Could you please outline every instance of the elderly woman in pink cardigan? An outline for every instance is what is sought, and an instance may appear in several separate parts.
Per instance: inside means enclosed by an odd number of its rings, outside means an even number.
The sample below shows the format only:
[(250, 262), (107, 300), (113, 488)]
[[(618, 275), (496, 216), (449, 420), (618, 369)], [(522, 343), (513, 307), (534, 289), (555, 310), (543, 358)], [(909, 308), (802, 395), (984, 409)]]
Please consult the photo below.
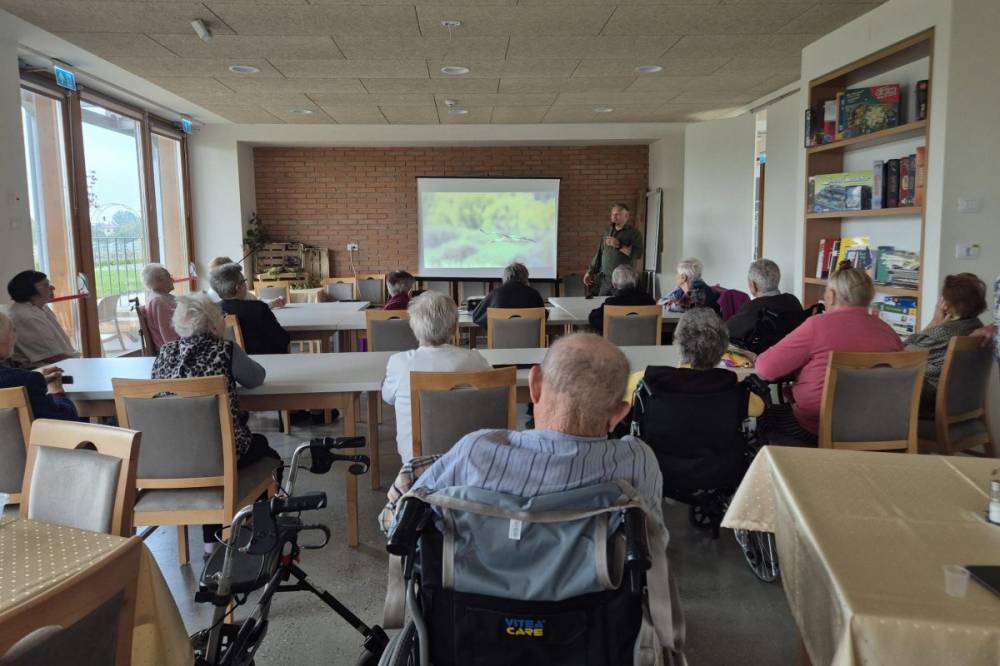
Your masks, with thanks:
[(174, 284), (171, 274), (161, 263), (149, 263), (142, 269), (142, 279), (145, 286), (151, 293), (145, 305), (146, 318), (153, 347), (158, 350), (164, 343), (178, 340), (179, 336), (174, 329), (172, 319), (176, 305), (176, 301), (173, 294)]
[(766, 437), (783, 442), (791, 441), (816, 446), (822, 396), (829, 353), (833, 351), (854, 352), (894, 352), (903, 350), (902, 341), (889, 325), (867, 310), (874, 297), (874, 286), (870, 277), (863, 270), (847, 267), (839, 270), (829, 279), (823, 299), (827, 307), (825, 314), (810, 317), (799, 327), (757, 358), (754, 371), (764, 379), (775, 380), (790, 375), (797, 375), (792, 388), (793, 405), (776, 405), (761, 417), (760, 426)]

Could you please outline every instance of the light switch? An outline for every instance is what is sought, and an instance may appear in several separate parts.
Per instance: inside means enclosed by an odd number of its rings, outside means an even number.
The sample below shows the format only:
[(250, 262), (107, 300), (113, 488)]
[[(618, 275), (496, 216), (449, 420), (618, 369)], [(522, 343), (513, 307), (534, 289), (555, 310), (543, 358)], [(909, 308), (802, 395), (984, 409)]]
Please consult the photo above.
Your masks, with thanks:
[(958, 212), (967, 214), (978, 213), (982, 211), (982, 200), (978, 198), (973, 198), (959, 197), (958, 202)]
[(976, 244), (970, 244), (956, 243), (955, 259), (979, 259), (981, 250), (980, 245)]

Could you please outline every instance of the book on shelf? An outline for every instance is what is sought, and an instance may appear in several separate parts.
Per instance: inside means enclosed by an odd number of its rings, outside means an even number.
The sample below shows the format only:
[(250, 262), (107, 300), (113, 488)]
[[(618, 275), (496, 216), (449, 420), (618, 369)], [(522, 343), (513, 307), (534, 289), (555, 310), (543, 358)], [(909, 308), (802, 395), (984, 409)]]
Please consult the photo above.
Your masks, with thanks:
[(908, 157), (902, 157), (899, 161), (899, 189), (897, 199), (898, 207), (904, 207), (909, 205), (910, 195), (909, 191), (910, 181), (910, 167)]
[(843, 108), (844, 122), (843, 135), (845, 139), (875, 132), (898, 126), (900, 118), (901, 89), (899, 84), (886, 84), (868, 87), (848, 89), (843, 92)]
[(874, 282), (878, 285), (917, 289), (919, 282), (920, 258), (918, 253), (897, 249), (892, 246), (879, 246), (876, 251)]
[(917, 322), (917, 299), (913, 297), (903, 297), (877, 293), (873, 301), (871, 308), (878, 316), (895, 330), (899, 335), (908, 335), (914, 333)]
[(820, 144), (819, 138), (822, 133), (822, 124), (819, 119), (819, 115), (816, 109), (810, 108), (805, 111), (805, 115), (804, 146), (809, 148)]
[(874, 162), (873, 169), (873, 179), (871, 199), (871, 209), (879, 209), (883, 208), (885, 184), (885, 163), (882, 159)]
[(899, 206), (900, 170), (900, 159), (891, 159), (886, 161), (885, 166), (885, 189), (884, 208), (894, 208)]
[(866, 270), (871, 269), (873, 262), (871, 258), (870, 247), (871, 240), (869, 236), (857, 236), (855, 237), (847, 237), (841, 238), (834, 267), (839, 266), (844, 260), (851, 260), (852, 266)]
[(914, 198), (914, 206), (923, 206), (925, 202), (927, 173), (927, 148), (923, 146), (916, 148), (915, 159), (915, 168), (916, 174)]
[(911, 154), (907, 157), (908, 169), (908, 173), (907, 196), (906, 205), (911, 207), (915, 205), (915, 196), (917, 175), (916, 170), (916, 154)]
[(827, 278), (829, 275), (831, 253), (835, 258), (834, 249), (838, 242), (838, 239), (829, 238), (831, 239), (820, 239), (819, 244), (815, 277), (821, 279)]
[(916, 108), (915, 119), (919, 121), (927, 119), (929, 85), (929, 81), (925, 79), (917, 81), (916, 88)]
[(836, 105), (836, 130), (834, 140), (839, 141), (844, 139), (844, 124), (845, 120), (844, 107), (844, 92), (837, 92), (835, 103)]
[(837, 100), (826, 100), (823, 104), (823, 144), (831, 143), (836, 139), (837, 129)]
[(828, 260), (827, 267), (827, 276), (832, 275), (835, 271), (837, 267), (837, 263), (841, 244), (841, 239), (834, 239), (834, 240)]

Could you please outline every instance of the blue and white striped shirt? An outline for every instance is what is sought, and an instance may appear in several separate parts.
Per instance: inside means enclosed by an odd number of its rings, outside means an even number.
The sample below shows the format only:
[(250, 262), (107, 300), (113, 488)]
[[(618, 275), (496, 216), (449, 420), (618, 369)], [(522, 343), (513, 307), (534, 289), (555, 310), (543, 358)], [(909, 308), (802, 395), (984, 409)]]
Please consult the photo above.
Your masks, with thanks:
[(454, 486), (468, 486), (525, 497), (532, 497), (617, 480), (627, 481), (644, 498), (652, 512), (662, 520), (662, 477), (655, 454), (643, 441), (631, 436), (610, 440), (603, 437), (581, 437), (555, 431), (537, 430), (516, 431), (498, 430), (481, 430), (465, 436), (418, 478), (413, 487), (434, 490)]

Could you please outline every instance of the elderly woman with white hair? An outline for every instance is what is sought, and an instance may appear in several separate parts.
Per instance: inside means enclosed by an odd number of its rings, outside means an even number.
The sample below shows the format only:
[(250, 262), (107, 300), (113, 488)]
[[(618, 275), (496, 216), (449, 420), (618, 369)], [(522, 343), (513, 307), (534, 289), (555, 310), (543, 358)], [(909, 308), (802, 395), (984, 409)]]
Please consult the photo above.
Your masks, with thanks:
[[(280, 459), (280, 455), (270, 447), (265, 436), (250, 431), (247, 413), (240, 410), (236, 384), (251, 388), (263, 384), (266, 374), (265, 369), (246, 354), (243, 349), (230, 340), (224, 340), (225, 322), (218, 306), (206, 294), (198, 293), (177, 297), (172, 323), (180, 338), (162, 345), (152, 367), (151, 379), (167, 379), (201, 377), (219, 375), (225, 376), (235, 439), (238, 468), (246, 467), (264, 458)], [(214, 536), (219, 526), (207, 525), (203, 527), (207, 554), (215, 546)]]
[(544, 306), (544, 300), (538, 291), (529, 285), (529, 273), (527, 268), (523, 263), (514, 262), (504, 268), (501, 286), (493, 290), (481, 301), (472, 314), (473, 319), (477, 326), (485, 328), (487, 324), (487, 312), (489, 308), (517, 309), (522, 308), (536, 308)]
[(449, 344), (458, 319), (457, 306), (451, 298), (439, 292), (427, 291), (411, 300), (408, 309), (410, 325), (419, 344), (417, 349), (397, 353), (390, 357), (382, 389), (382, 396), (385, 402), (395, 406), (397, 429), (397, 449), (404, 463), (412, 459), (412, 438), (410, 376), (411, 371), (447, 372), (452, 371), (488, 369), (490, 365), (478, 351), (465, 349)]
[(819, 427), (820, 411), (829, 352), (895, 352), (904, 350), (902, 341), (889, 325), (867, 310), (875, 295), (873, 282), (865, 271), (848, 266), (837, 271), (828, 281), (823, 300), (827, 307), (824, 314), (811, 317), (775, 345), (758, 356), (755, 365), (755, 373), (767, 380), (775, 380), (791, 375), (797, 376), (792, 388), (793, 405), (776, 405), (765, 414), (759, 424), (767, 437), (778, 435), (779, 441), (791, 440), (798, 443), (816, 445)]
[(647, 293), (638, 286), (639, 276), (638, 272), (629, 264), (621, 264), (612, 271), (612, 279), (613, 293), (598, 307), (592, 310), (589, 316), (589, 324), (599, 334), (603, 331), (604, 305), (621, 305), (634, 306), (653, 305), (657, 302)]
[(701, 260), (692, 257), (684, 259), (678, 263), (676, 271), (676, 288), (663, 299), (663, 303), (668, 306), (671, 311), (682, 312), (698, 307), (709, 307), (719, 313), (718, 294), (702, 279), (703, 265)]
[(16, 337), (15, 325), (9, 316), (0, 311), (0, 389), (22, 387), (26, 389), (34, 418), (44, 418), (66, 420), (77, 420), (77, 412), (74, 404), (66, 396), (63, 390), (62, 380), (63, 372), (59, 367), (51, 366), (33, 370), (11, 367), (9, 360), (13, 353)]
[(174, 289), (174, 283), (171, 274), (161, 263), (149, 263), (142, 269), (142, 282), (151, 295), (146, 301), (145, 314), (151, 340), (149, 341), (154, 349), (159, 349), (165, 342), (176, 341), (179, 337), (172, 325), (172, 318), (176, 304), (176, 300), (172, 293)]

